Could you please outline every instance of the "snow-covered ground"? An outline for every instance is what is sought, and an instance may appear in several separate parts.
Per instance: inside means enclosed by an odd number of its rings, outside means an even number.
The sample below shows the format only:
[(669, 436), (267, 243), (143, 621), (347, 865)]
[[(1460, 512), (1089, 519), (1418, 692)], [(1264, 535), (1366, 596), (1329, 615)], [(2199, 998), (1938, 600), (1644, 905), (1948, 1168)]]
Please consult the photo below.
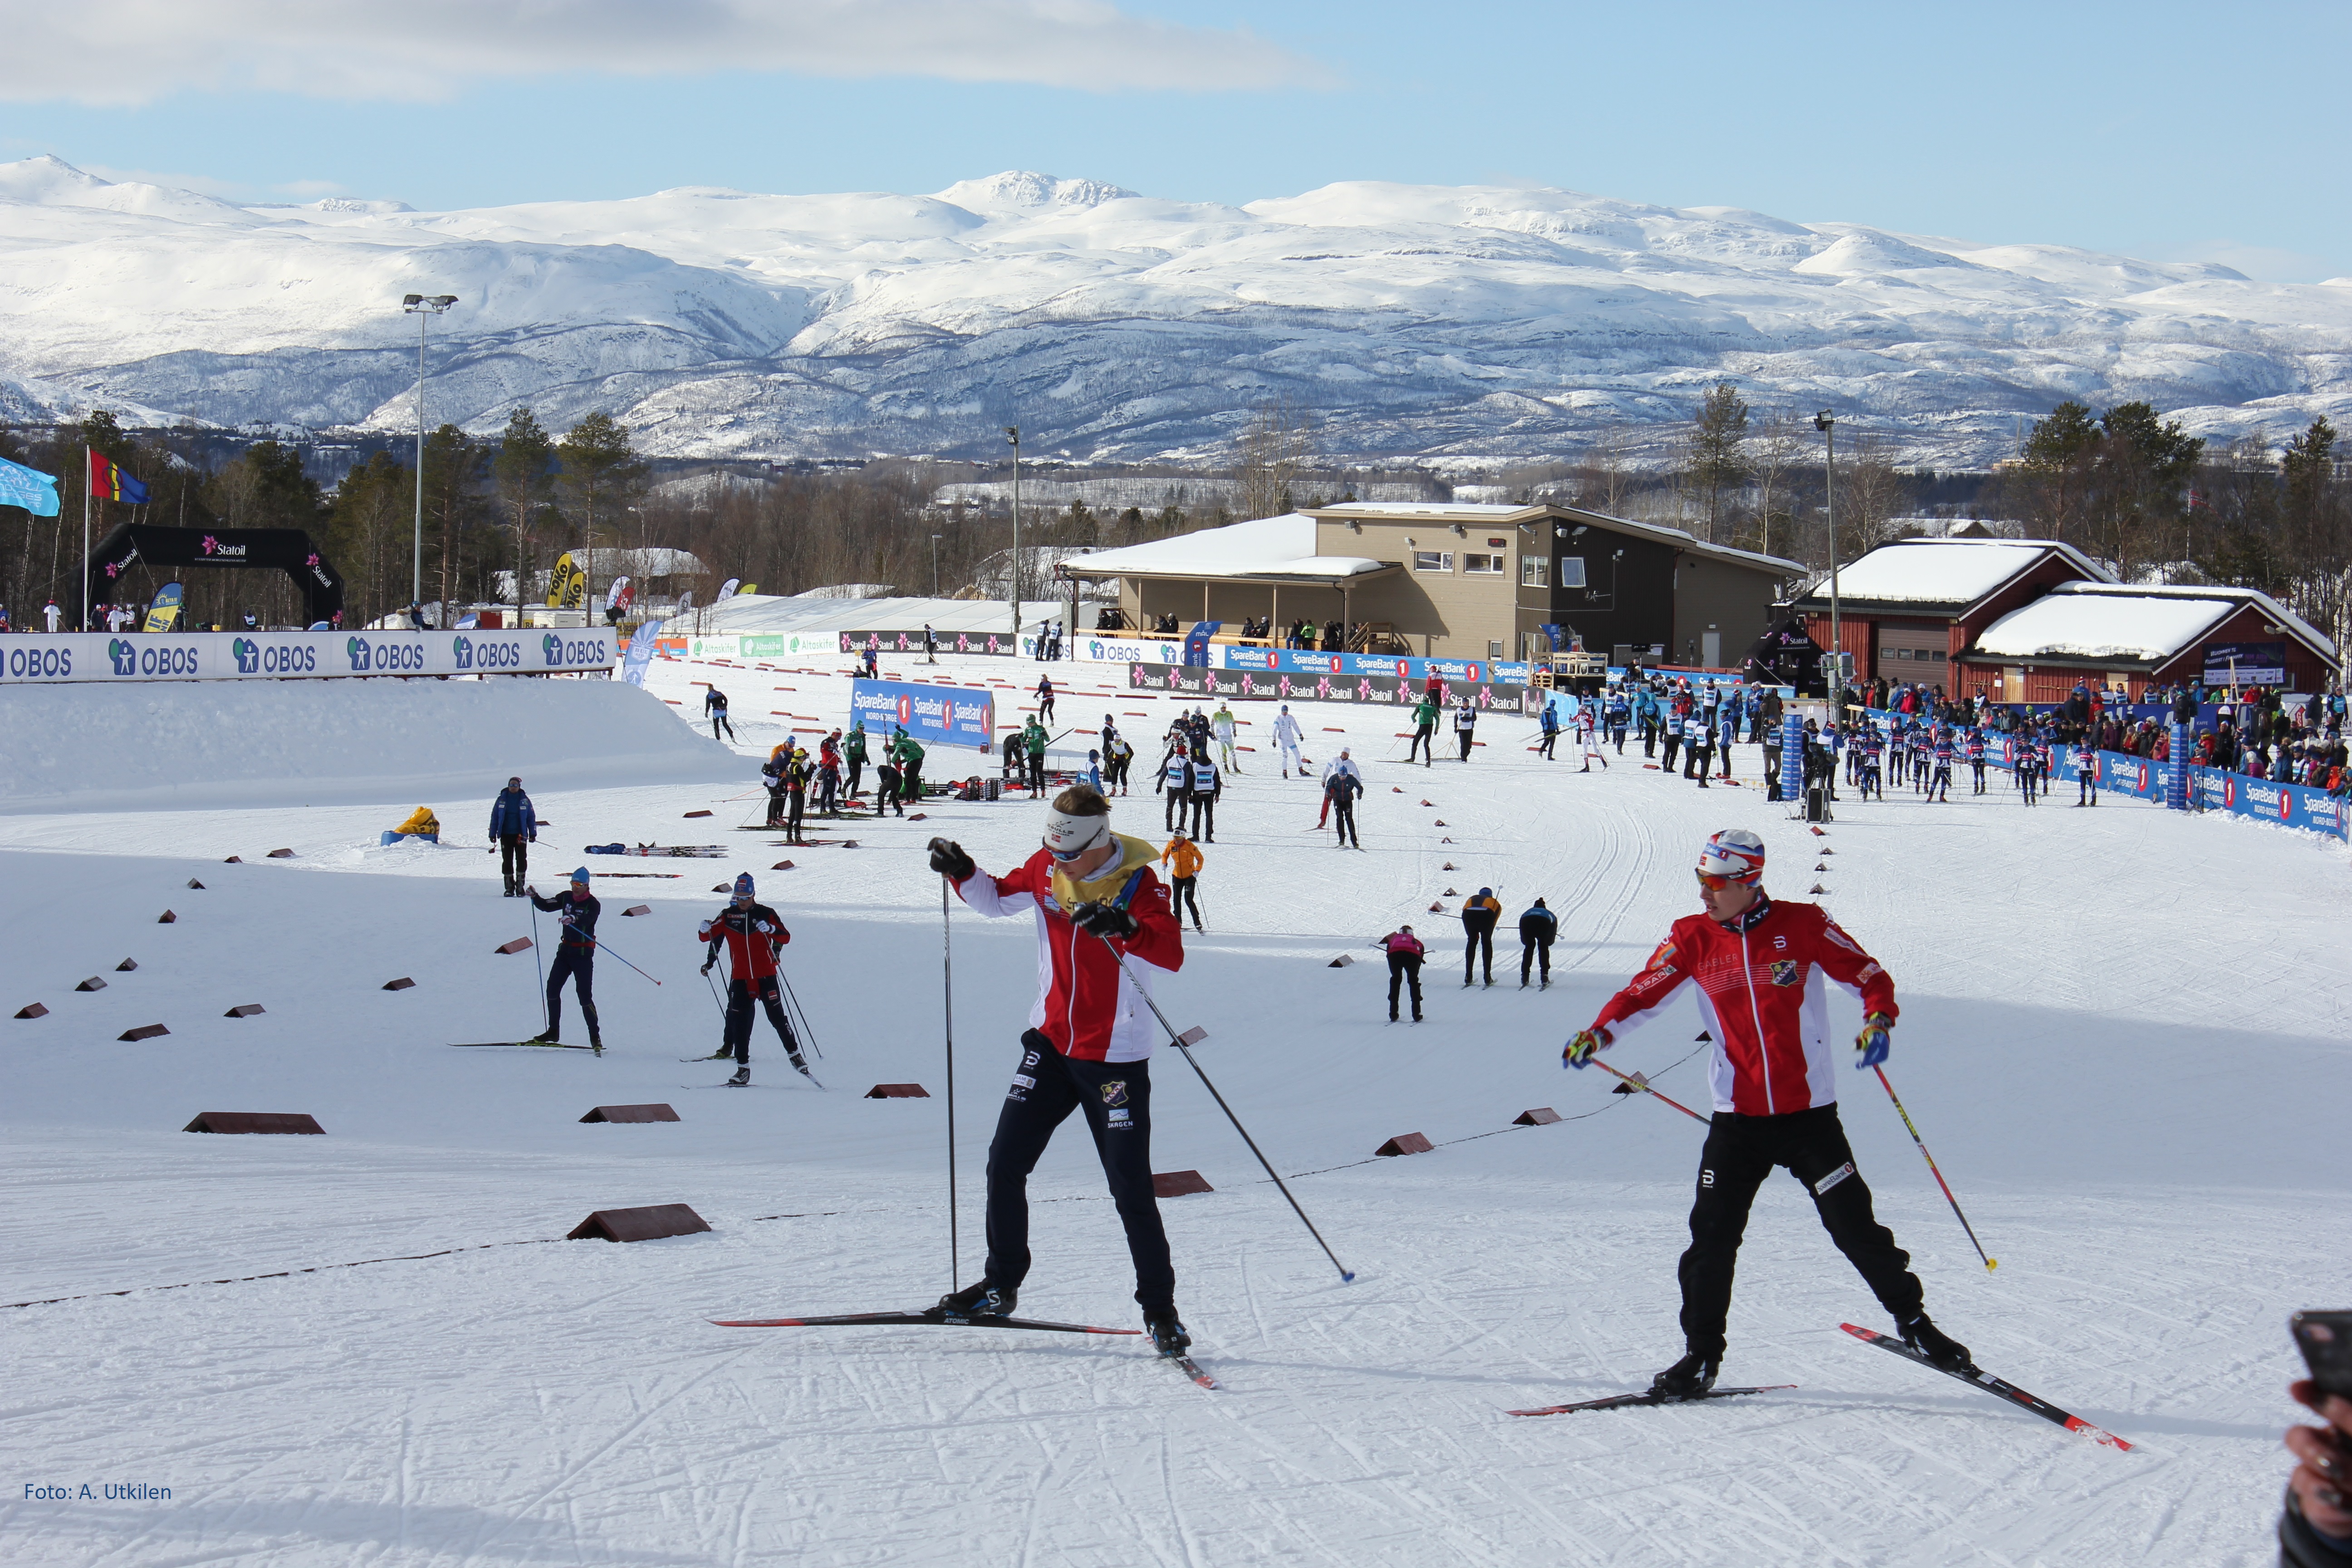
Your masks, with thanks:
[[(605, 880), (604, 1053), (447, 1048), (537, 1028), (534, 957), (492, 950), (533, 930), (529, 906), (499, 899), (479, 819), (515, 761), (489, 739), (469, 787), (426, 795), (345, 727), (346, 789), (331, 795), (17, 811), (0, 816), (0, 1016), (38, 1000), (48, 1017), (0, 1023), (0, 1303), (9, 1356), (0, 1537), (10, 1563), (2005, 1563), (2256, 1564), (2273, 1560), (2292, 1310), (2343, 1300), (2346, 848), (2283, 831), (2135, 805), (1847, 803), (1823, 839), (1762, 801), (1748, 747), (1741, 788), (1700, 791), (1626, 759), (1588, 776), (1530, 754), (1522, 721), (1490, 718), (1474, 762), (1406, 768), (1393, 713), (1301, 703), (1315, 760), (1342, 742), (1369, 761), (1362, 855), (1313, 832), (1315, 786), (1271, 776), (1265, 749), (1231, 784), (1202, 887), (1210, 929), (1160, 994), (1358, 1280), (1343, 1286), (1179, 1058), (1159, 1058), (1155, 1169), (1201, 1171), (1218, 1190), (1165, 1203), (1186, 1319), (1223, 1390), (1202, 1393), (1125, 1341), (938, 1330), (719, 1330), (707, 1318), (921, 1306), (949, 1286), (939, 889), (919, 846), (943, 831), (1001, 869), (1035, 843), (1036, 805), (931, 804), (925, 819), (820, 827), (805, 850), (755, 830), (754, 756), (846, 713), (846, 680), (824, 672), (657, 666), (653, 691), (690, 718), (706, 679), (733, 697), (741, 759), (709, 773), (696, 736), (587, 777), (598, 733), (579, 734), (580, 786), (516, 724), (543, 830), (533, 878), (550, 890), (592, 842), (723, 843), (723, 860), (592, 859)], [(1687, 866), (1706, 831), (1738, 823), (1765, 834), (1782, 896), (1812, 887), (1895, 973), (1906, 1006), (1889, 1070), (1994, 1257), (1986, 1273), (1873, 1079), (1845, 1075), (1845, 1120), (1861, 1163), (1942, 1321), (1991, 1369), (2139, 1445), (2103, 1449), (1838, 1333), (1885, 1322), (1786, 1178), (1767, 1184), (1749, 1229), (1724, 1378), (1798, 1389), (1705, 1406), (1514, 1419), (1506, 1409), (1636, 1389), (1679, 1351), (1674, 1277), (1700, 1131), (1674, 1111), (1559, 1068), (1559, 1047), (1693, 902)], [(824, 1049), (822, 1093), (789, 1072), (760, 1024), (750, 1092), (718, 1089), (717, 1017), (692, 927), (741, 868), (793, 927), (788, 970)], [(1028, 927), (957, 908), (953, 928), (963, 1274), (976, 1278), (981, 1163), (1034, 974)], [(1126, 1255), (1089, 1147), (1067, 1128), (1034, 1178), (1036, 1261), (1024, 1313), (1131, 1327)], [(1543, 894), (1563, 926), (1550, 992), (1460, 988), (1447, 910), (1484, 883), (1516, 912)], [(1370, 940), (1408, 920), (1433, 937), (1427, 1025), (1390, 1026)], [(626, 1246), (553, 1241), (593, 1208), (691, 1203), (712, 1234)], [(1148, 754), (1176, 703), (1102, 686), (1081, 666), (1062, 724), (1116, 715)], [(325, 1139), (183, 1135), (199, 1110), (309, 1110)], [(1680, 1100), (1705, 1093), (1689, 1026), (1623, 1055)], [(381, 849), (375, 837), (419, 803), (437, 809), (448, 843)], [(904, 674), (1034, 684), (1035, 667), (974, 658)], [(677, 1125), (581, 1125), (593, 1104), (674, 1104)], [(261, 687), (287, 700), (368, 702), (381, 682)], [(249, 704), (233, 721), (291, 769), (303, 749)], [(250, 689), (185, 684), (152, 694), (198, 715)], [(1154, 834), (1159, 803), (1139, 790), (1116, 821)], [(1375, 1160), (1383, 1139), (1417, 1130), (1435, 1152)], [(105, 1483), (169, 1487), (169, 1500), (106, 1500)], [(857, 1098), (889, 1081), (924, 1082), (928, 1101)], [(929, 777), (979, 771), (934, 748)], [(408, 687), (465, 702), (468, 682)], [(1570, 1121), (1510, 1128), (1538, 1105)]]

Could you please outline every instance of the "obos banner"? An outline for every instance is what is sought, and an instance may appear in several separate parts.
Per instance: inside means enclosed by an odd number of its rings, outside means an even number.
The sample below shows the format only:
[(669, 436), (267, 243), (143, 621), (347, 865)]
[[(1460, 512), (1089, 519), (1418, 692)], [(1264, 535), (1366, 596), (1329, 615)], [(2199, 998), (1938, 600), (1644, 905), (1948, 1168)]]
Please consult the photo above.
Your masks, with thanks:
[(994, 742), (993, 697), (985, 689), (860, 679), (853, 681), (851, 712), (853, 723), (862, 721), (869, 736), (878, 742), (897, 726), (919, 742), (965, 745), (987, 751)]
[(148, 680), (528, 674), (610, 670), (615, 658), (615, 636), (608, 629), (586, 631), (407, 631), (85, 634), (0, 638), (0, 682), (92, 682)]

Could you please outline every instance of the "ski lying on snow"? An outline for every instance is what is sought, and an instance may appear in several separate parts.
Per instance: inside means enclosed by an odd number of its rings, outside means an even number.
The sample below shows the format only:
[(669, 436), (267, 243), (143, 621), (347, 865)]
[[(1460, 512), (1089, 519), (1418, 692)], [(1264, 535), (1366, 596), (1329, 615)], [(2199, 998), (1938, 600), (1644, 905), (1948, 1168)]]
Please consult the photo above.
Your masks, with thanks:
[(522, 1040), (512, 1041), (453, 1043), (450, 1048), (555, 1048), (601, 1052), (601, 1048), (581, 1044)]
[(1180, 1354), (1161, 1357), (1183, 1372), (1192, 1381), (1204, 1389), (1216, 1390), (1220, 1386), (1214, 1378), (1204, 1371), (1189, 1356)]
[(887, 1311), (841, 1315), (728, 1321), (710, 1320), (717, 1327), (745, 1328), (889, 1325), (975, 1327), (1139, 1337), (1144, 1331), (1066, 1323), (998, 1316), (951, 1317), (936, 1308), (921, 1311)]
[(2134, 1445), (1981, 1370), (1950, 1370), (1939, 1367), (1896, 1338), (1848, 1323), (1840, 1325), (1848, 1333), (1904, 1358), (1980, 1389), (2075, 1433), (2120, 1450), (2130, 1451)]
[(1546, 1407), (1507, 1411), (1509, 1415), (1518, 1416), (1539, 1416), (1582, 1411), (1693, 1403), (1704, 1400), (1746, 1395), (1792, 1389), (1798, 1385), (1762, 1385), (1711, 1389), (1695, 1395), (1674, 1397), (1646, 1392), (1610, 1396)]

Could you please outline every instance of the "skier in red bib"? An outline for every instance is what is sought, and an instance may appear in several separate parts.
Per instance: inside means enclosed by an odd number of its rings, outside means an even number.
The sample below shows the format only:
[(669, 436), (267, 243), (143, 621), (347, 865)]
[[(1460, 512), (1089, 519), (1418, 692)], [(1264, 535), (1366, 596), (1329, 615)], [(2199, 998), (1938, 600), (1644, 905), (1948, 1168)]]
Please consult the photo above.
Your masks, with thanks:
[(1748, 829), (1729, 829), (1710, 837), (1696, 868), (1705, 912), (1676, 921), (1644, 968), (1566, 1046), (1563, 1063), (1576, 1068), (1658, 1016), (1664, 1004), (1692, 984), (1715, 1048), (1710, 1081), (1715, 1103), (1689, 1223), (1692, 1239), (1678, 1266), (1686, 1355), (1654, 1378), (1653, 1393), (1670, 1398), (1692, 1398), (1713, 1386), (1723, 1352), (1736, 1259), (1753, 1196), (1775, 1166), (1784, 1166), (1805, 1185), (1830, 1236), (1895, 1320), (1904, 1342), (1945, 1370), (1972, 1368), (1969, 1352), (1940, 1331), (1923, 1311), (1923, 1288), (1889, 1230), (1878, 1223), (1837, 1114), (1825, 980), (1859, 994), (1866, 1016), (1855, 1044), (1858, 1068), (1884, 1061), (1898, 1013), (1891, 976), (1818, 905), (1772, 900), (1762, 889), (1765, 845)]
[(1022, 1039), (1024, 1055), (1001, 1110), (987, 1166), (987, 1260), (982, 1280), (941, 1298), (940, 1310), (962, 1321), (1012, 1314), (1030, 1265), (1026, 1181), (1055, 1129), (1075, 1110), (1083, 1112), (1129, 1243), (1145, 1326), (1161, 1354), (1180, 1355), (1191, 1342), (1173, 1304), (1174, 1274), (1152, 1184), (1150, 1148), (1153, 1017), (1132, 993), (1183, 964), (1183, 942), (1167, 889), (1152, 872), (1157, 852), (1149, 844), (1111, 831), (1108, 802), (1092, 787), (1077, 784), (1054, 798), (1039, 851), (1001, 877), (982, 873), (958, 843), (940, 837), (930, 841), (930, 867), (951, 882), (967, 906), (991, 918), (1031, 914), (1039, 943), (1039, 993)]
[(792, 938), (775, 910), (755, 900), (753, 878), (745, 872), (736, 879), (731, 901), (719, 914), (700, 923), (698, 933), (708, 950), (700, 971), (707, 975), (717, 961), (722, 943), (730, 958), (730, 978), (722, 1045), (712, 1059), (733, 1056), (738, 1067), (729, 1084), (739, 1088), (750, 1084), (749, 1059), (754, 1001), (760, 1003), (796, 1070), (813, 1078), (782, 1005), (777, 953)]

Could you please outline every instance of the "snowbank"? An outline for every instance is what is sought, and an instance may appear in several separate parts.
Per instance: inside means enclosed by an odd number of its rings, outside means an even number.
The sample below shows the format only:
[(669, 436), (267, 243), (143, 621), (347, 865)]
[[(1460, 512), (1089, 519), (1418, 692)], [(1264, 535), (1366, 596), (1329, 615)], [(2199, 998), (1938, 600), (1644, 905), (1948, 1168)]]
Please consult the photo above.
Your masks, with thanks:
[(0, 752), (0, 812), (281, 805), (380, 802), (410, 805), (452, 786), (488, 799), (507, 776), (520, 773), (529, 787), (710, 781), (750, 776), (751, 764), (680, 722), (677, 711), (637, 687), (605, 680), (503, 679), (162, 683), (130, 686), (24, 686), (0, 689), (0, 717), (9, 742)]

